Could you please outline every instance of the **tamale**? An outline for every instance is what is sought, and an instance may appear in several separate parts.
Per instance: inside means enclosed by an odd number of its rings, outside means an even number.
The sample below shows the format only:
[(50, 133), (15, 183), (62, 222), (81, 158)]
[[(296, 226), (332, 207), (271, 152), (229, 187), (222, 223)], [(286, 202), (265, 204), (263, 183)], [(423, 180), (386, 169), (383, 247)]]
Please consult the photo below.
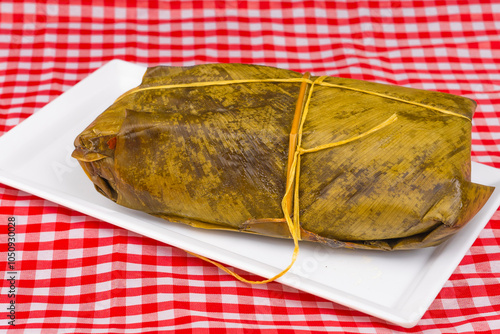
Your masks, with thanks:
[[(207, 64), (188, 67), (157, 66), (147, 69), (140, 86), (126, 93), (100, 115), (75, 139), (73, 157), (77, 159), (100, 193), (121, 205), (175, 222), (202, 228), (231, 230), (283, 238), (290, 238), (318, 242), (334, 247), (391, 250), (419, 248), (438, 245), (458, 231), (481, 209), (493, 191), (491, 187), (471, 183), (471, 121), (476, 104), (470, 99), (449, 94), (336, 77), (305, 77), (300, 73), (271, 67), (237, 64)], [(292, 129), (299, 119), (297, 134)]]

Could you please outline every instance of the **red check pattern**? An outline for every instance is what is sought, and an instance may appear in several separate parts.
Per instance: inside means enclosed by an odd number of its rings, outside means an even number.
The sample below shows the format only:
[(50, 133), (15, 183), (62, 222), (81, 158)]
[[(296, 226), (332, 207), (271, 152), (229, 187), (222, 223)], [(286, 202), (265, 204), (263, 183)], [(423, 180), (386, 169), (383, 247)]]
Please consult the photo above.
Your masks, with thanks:
[[(116, 58), (146, 65), (189, 65), (212, 62), (239, 62), (269, 65), (322, 75), (326, 74), (441, 91), (467, 96), (479, 102), (473, 125), (473, 160), (500, 168), (500, 4), (493, 1), (335, 1), (172, 1), (66, 1), (1, 1), (0, 9), (0, 135), (8, 131), (103, 64)], [(0, 329), (10, 332), (49, 333), (154, 333), (159, 331), (182, 333), (260, 333), (487, 333), (500, 332), (500, 211), (493, 217), (416, 327), (404, 329), (320, 298), (276, 283), (253, 287), (237, 281), (213, 266), (180, 250), (122, 229), (9, 187), (0, 185), (1, 259)], [(7, 324), (7, 218), (16, 217), (17, 263), (16, 327)]]

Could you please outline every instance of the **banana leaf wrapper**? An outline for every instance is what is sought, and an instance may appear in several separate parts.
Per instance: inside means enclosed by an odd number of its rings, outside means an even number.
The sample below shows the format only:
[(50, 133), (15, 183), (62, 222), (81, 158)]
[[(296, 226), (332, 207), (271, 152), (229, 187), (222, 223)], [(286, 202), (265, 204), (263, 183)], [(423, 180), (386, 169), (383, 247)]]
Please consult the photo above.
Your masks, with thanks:
[[(172, 221), (201, 228), (231, 230), (283, 238), (292, 237), (284, 216), (282, 204), (287, 185), (290, 134), (301, 86), (300, 82), (266, 82), (270, 79), (301, 79), (302, 73), (269, 67), (238, 64), (209, 64), (190, 67), (154, 67), (147, 70), (139, 87), (121, 97), (88, 126), (76, 139), (73, 154), (101, 194), (121, 205)], [(335, 143), (339, 145), (301, 155), (294, 211), (291, 215), (300, 222), (300, 238), (336, 247), (389, 250), (418, 248), (437, 245), (453, 235), (477, 213), (492, 193), (492, 188), (471, 182), (471, 121), (476, 105), (471, 99), (448, 94), (327, 76), (320, 85), (308, 85), (308, 112), (301, 129), (301, 148), (308, 149)], [(256, 80), (225, 85), (189, 86), (195, 83), (217, 82), (229, 80)], [(174, 89), (166, 86), (188, 84)]]

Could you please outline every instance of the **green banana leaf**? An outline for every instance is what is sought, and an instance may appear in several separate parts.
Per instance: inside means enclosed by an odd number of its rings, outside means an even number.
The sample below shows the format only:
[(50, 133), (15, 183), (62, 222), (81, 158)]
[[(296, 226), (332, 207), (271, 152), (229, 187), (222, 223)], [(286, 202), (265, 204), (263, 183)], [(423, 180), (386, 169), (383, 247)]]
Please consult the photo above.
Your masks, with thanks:
[[(101, 194), (121, 205), (173, 221), (201, 228), (225, 229), (283, 238), (291, 238), (281, 203), (286, 191), (290, 133), (301, 85), (302, 74), (287, 70), (243, 64), (209, 64), (190, 67), (154, 67), (148, 69), (139, 87), (119, 98), (77, 137), (73, 154)], [(471, 183), (471, 121), (476, 104), (472, 100), (454, 95), (329, 76), (315, 86), (308, 102), (308, 111), (301, 133), (301, 148), (306, 149), (334, 143), (339, 145), (301, 155), (296, 217), (300, 222), (301, 239), (323, 243), (329, 246), (385, 250), (418, 248), (437, 245), (453, 235), (477, 213), (493, 192), (491, 187)], [(181, 85), (229, 80), (248, 80), (240, 83), (199, 86)], [(307, 92), (311, 92), (312, 84), (308, 82)], [(291, 83), (280, 79), (298, 79)]]

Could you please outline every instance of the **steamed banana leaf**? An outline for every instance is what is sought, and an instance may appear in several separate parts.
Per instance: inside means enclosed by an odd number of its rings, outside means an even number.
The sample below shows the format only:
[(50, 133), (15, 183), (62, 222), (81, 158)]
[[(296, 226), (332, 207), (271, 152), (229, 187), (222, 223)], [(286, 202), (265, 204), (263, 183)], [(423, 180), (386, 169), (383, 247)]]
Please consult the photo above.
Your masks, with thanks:
[[(73, 157), (77, 159), (100, 193), (121, 205), (173, 221), (203, 228), (225, 229), (290, 239), (291, 233), (284, 218), (282, 203), (287, 188), (289, 139), (303, 75), (296, 72), (268, 67), (237, 64), (209, 64), (190, 67), (154, 67), (147, 70), (139, 87), (121, 97), (85, 129), (76, 139)], [(331, 246), (390, 250), (418, 248), (437, 245), (454, 234), (478, 212), (493, 191), (491, 187), (471, 183), (471, 124), (475, 103), (467, 98), (441, 93), (328, 76), (312, 90), (301, 134), (301, 146), (304, 150), (334, 143), (338, 145), (301, 155), (295, 210), (291, 215), (300, 221), (301, 239), (323, 243)], [(221, 85), (190, 85), (194, 83), (220, 82), (230, 80), (245, 81)], [(315, 76), (307, 82), (306, 95), (311, 92)]]

